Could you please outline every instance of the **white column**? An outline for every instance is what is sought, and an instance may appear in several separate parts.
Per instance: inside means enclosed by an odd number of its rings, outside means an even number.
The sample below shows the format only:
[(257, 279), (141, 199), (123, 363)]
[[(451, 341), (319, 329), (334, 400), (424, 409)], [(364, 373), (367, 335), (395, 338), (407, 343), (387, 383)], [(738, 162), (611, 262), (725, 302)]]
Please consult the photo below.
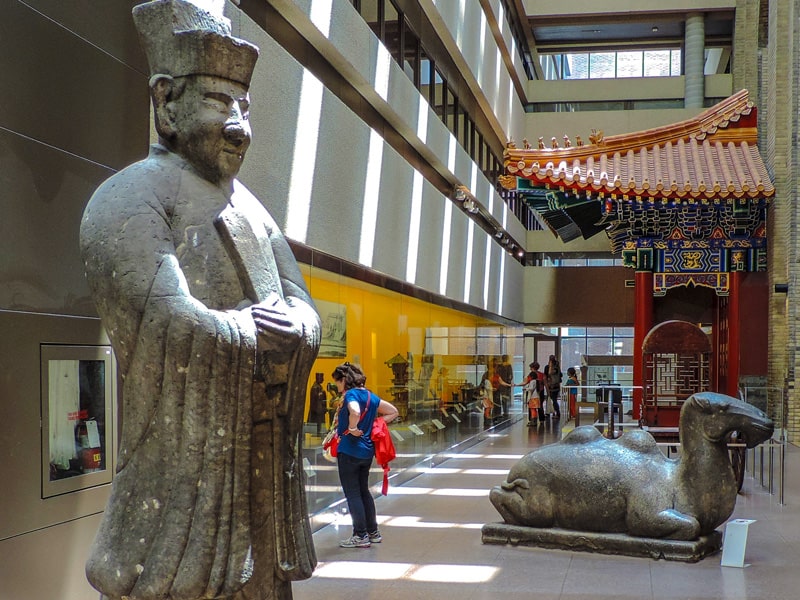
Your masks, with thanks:
[(705, 38), (704, 15), (700, 13), (691, 13), (687, 15), (685, 26), (684, 61), (685, 73), (685, 108), (702, 108), (704, 99), (704, 62)]

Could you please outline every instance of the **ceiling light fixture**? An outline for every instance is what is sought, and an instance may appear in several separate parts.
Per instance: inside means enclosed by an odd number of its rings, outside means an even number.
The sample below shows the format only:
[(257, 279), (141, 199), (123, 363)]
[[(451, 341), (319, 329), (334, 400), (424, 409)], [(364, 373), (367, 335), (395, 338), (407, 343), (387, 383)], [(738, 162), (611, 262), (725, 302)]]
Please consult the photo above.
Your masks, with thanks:
[(476, 204), (471, 198), (466, 198), (463, 204), (464, 209), (473, 214), (477, 213), (479, 209)]
[(657, 33), (659, 30), (658, 26), (653, 26), (651, 30), (653, 33)]

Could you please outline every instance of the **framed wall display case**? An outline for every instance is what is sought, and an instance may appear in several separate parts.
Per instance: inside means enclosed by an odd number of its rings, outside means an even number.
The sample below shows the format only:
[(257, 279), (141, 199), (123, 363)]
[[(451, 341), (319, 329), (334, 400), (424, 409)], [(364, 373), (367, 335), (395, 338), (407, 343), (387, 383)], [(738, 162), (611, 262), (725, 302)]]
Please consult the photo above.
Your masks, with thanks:
[(114, 427), (115, 381), (111, 346), (74, 346), (41, 344), (40, 348), (41, 364), (41, 445), (42, 499), (111, 482), (112, 476), (112, 447)]
[(315, 303), (322, 323), (321, 342), (318, 357), (324, 357), (343, 358), (347, 356), (347, 307), (343, 304), (316, 299)]

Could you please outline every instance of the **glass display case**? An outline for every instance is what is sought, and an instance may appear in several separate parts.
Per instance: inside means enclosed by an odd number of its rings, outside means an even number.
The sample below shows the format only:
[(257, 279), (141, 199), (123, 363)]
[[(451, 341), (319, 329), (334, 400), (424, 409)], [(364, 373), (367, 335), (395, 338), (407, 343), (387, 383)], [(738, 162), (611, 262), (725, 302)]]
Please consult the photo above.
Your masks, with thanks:
[[(320, 355), (314, 365), (308, 387), (317, 386), (306, 400), (306, 419), (304, 455), (309, 511), (312, 516), (343, 499), (336, 468), (322, 457), (321, 444), (325, 432), (317, 433), (317, 411), (312, 404), (319, 396), (319, 385), (327, 392), (324, 430), (329, 427), (339, 398), (330, 373), (344, 361), (359, 363), (367, 377), (366, 387), (397, 407), (401, 417), (389, 426), (399, 456), (391, 464), (391, 474), (401, 480), (412, 475), (411, 467), (433, 461), (436, 455), (481, 434), (487, 426), (478, 392), (483, 377), (507, 354), (519, 384), (523, 371), (523, 328), (494, 322), (487, 318), (437, 305), (307, 265), (300, 265), (312, 296), (325, 314), (336, 313), (336, 323), (346, 329), (338, 332), (337, 339), (343, 341), (336, 355)], [(509, 410), (512, 417), (522, 415), (521, 388), (514, 388), (519, 391)], [(375, 484), (379, 481), (376, 467)]]
[(42, 497), (45, 498), (110, 482), (112, 471), (114, 384), (112, 352), (110, 346), (77, 346), (41, 345), (42, 464)]

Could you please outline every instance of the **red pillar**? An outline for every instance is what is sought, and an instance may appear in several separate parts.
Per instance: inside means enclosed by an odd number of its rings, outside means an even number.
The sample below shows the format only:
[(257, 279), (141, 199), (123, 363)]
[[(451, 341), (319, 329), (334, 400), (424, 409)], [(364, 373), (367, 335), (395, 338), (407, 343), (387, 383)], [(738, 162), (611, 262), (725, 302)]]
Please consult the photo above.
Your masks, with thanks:
[[(649, 271), (636, 271), (635, 276), (634, 338), (633, 359), (633, 386), (644, 386), (644, 370), (642, 348), (644, 338), (653, 326), (653, 273)], [(642, 389), (636, 389), (633, 393), (633, 418), (638, 420), (641, 416)]]
[(719, 357), (722, 340), (721, 329), (724, 318), (723, 311), (723, 304), (719, 295), (715, 294), (713, 302), (712, 345), (712, 351), (710, 361), (709, 391), (719, 392), (721, 388), (720, 363)]
[(728, 338), (727, 342), (728, 354), (728, 369), (727, 384), (724, 393), (734, 397), (738, 397), (738, 385), (740, 365), (741, 339), (741, 286), (743, 273), (736, 271), (729, 274), (730, 279), (728, 311), (727, 319), (728, 323)]

